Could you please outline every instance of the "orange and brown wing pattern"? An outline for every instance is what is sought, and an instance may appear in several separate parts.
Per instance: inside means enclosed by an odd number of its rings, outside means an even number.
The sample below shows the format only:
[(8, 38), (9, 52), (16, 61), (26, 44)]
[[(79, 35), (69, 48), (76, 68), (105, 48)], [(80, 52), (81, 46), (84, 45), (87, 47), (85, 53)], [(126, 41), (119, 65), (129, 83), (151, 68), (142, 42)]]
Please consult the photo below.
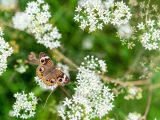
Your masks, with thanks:
[(69, 82), (69, 78), (59, 69), (54, 67), (53, 62), (51, 60), (45, 53), (41, 52), (39, 56), (39, 66), (37, 68), (36, 73), (37, 75), (43, 82), (44, 83), (48, 86), (51, 86), (56, 84), (60, 86), (61, 86)]
[(55, 66), (54, 65), (51, 59), (46, 53), (42, 52), (39, 54), (39, 61), (40, 65), (45, 65), (49, 67), (51, 66)]
[(60, 69), (56, 68), (55, 70), (54, 68), (53, 74), (54, 74), (56, 79), (56, 83), (61, 86), (62, 85), (67, 84), (69, 81), (69, 79)]

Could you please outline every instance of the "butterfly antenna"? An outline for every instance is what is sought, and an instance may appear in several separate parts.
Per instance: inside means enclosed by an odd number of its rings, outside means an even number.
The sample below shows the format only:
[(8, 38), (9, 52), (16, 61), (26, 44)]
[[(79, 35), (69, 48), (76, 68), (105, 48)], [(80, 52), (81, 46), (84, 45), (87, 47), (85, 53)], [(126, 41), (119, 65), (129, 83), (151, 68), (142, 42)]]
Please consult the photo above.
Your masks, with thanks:
[(44, 107), (45, 107), (49, 98), (53, 92), (55, 90), (52, 90), (48, 96), (45, 102)]

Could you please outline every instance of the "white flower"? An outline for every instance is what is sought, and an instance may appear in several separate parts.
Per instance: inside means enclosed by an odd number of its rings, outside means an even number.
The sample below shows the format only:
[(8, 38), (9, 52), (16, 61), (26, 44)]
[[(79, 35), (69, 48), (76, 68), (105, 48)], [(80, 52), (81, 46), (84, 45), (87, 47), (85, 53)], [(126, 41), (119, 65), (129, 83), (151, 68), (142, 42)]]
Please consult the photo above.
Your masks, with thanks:
[(139, 22), (137, 26), (139, 30), (144, 30), (145, 28), (145, 26), (143, 22), (140, 23)]
[(7, 8), (10, 7), (11, 7), (11, 8), (16, 6), (17, 4), (17, 0), (0, 0), (0, 4)]
[(77, 80), (77, 86), (75, 89), (75, 93), (72, 97), (71, 99), (66, 98), (62, 105), (61, 110), (58, 111), (63, 120), (69, 119), (72, 120), (80, 120), (84, 118), (86, 120), (88, 120), (96, 118), (100, 118), (100, 119), (107, 114), (108, 114), (108, 112), (112, 110), (113, 106), (112, 101), (113, 103), (114, 97), (113, 93), (111, 93), (110, 89), (103, 84), (100, 79), (100, 78), (95, 71), (96, 71), (99, 66), (101, 70), (106, 71), (103, 69), (107, 67), (103, 67), (106, 65), (103, 60), (98, 60), (98, 58), (88, 56), (84, 58), (84, 62), (82, 64), (78, 69), (78, 73), (76, 78)]
[(16, 71), (22, 74), (26, 72), (28, 68), (28, 65), (24, 64), (25, 63), (21, 60), (23, 59), (18, 59), (17, 61), (18, 65), (17, 63), (14, 67)]
[(127, 23), (128, 24), (123, 24), (119, 26), (118, 27), (118, 35), (122, 38), (129, 39), (131, 36), (133, 32), (131, 26)]
[(17, 12), (13, 18), (12, 19), (13, 23), (13, 27), (20, 30), (25, 30), (27, 27), (29, 23), (30, 22), (28, 17), (26, 13), (24, 12)]
[(117, 26), (118, 25), (127, 24), (131, 18), (131, 14), (130, 10), (126, 4), (122, 2), (114, 2), (114, 0), (108, 0), (104, 1), (100, 0), (94, 0), (94, 2), (91, 0), (80, 0), (78, 3), (78, 7), (77, 5), (75, 12), (76, 10), (76, 16), (75, 14), (74, 20), (80, 23), (80, 28), (83, 30), (87, 28), (88, 30), (89, 28), (89, 32), (93, 32), (97, 30), (102, 30), (102, 28), (106, 25), (110, 23)]
[(52, 91), (58, 87), (58, 85), (56, 84), (51, 86), (47, 86), (43, 81), (44, 80), (42, 80), (37, 76), (34, 78), (36, 82), (42, 89), (47, 90), (52, 90)]
[[(140, 41), (145, 49), (150, 50), (155, 50), (159, 48), (160, 38), (160, 29), (156, 23), (155, 20), (148, 20), (147, 22), (146, 20), (146, 24), (145, 28), (147, 29), (143, 29), (143, 30), (141, 34), (142, 34), (140, 37)], [(140, 24), (138, 24), (139, 26), (136, 26), (139, 28), (140, 25)], [(144, 25), (143, 21), (141, 24), (142, 24)], [(139, 30), (141, 30), (140, 28)]]
[(126, 97), (123, 97), (127, 100), (134, 99), (141, 99), (142, 97), (142, 89), (138, 87), (132, 86), (130, 87), (128, 87), (127, 90), (127, 95), (124, 96)]
[(121, 2), (116, 2), (114, 6), (115, 8), (112, 13), (111, 16), (112, 16), (111, 23), (114, 25), (118, 25), (119, 26), (120, 25), (127, 24), (131, 18), (132, 15), (129, 8), (128, 7), (125, 3), (124, 4), (122, 0)]
[(23, 91), (22, 93), (18, 93), (14, 94), (14, 96), (16, 99), (16, 101), (13, 106), (13, 110), (12, 111), (11, 110), (9, 114), (14, 117), (25, 119), (27, 119), (34, 116), (35, 115), (35, 111), (38, 99), (37, 101), (37, 99), (32, 92), (28, 94), (25, 94)]
[(98, 73), (102, 72), (106, 72), (106, 63), (102, 60), (98, 60), (100, 59), (93, 57), (95, 56), (88, 56), (90, 55), (86, 56), (84, 59), (84, 62), (82, 62), (82, 66), (89, 69), (96, 71), (98, 71)]
[(104, 9), (106, 8), (104, 3), (100, 0), (95, 0), (94, 2), (91, 0), (80, 0), (78, 6), (77, 6), (75, 11), (77, 12), (77, 13), (74, 18), (75, 21), (80, 22), (80, 28), (83, 30), (88, 27), (89, 28), (89, 32), (93, 32), (98, 29), (101, 30), (103, 28), (104, 24), (105, 24), (109, 23), (110, 19), (109, 17), (110, 13), (108, 9)]
[(127, 120), (141, 120), (141, 116), (142, 118), (141, 114), (135, 112), (133, 113), (129, 113), (126, 119)]
[(94, 42), (93, 38), (87, 37), (85, 38), (84, 39), (82, 44), (83, 48), (88, 50), (93, 48), (93, 42)]
[(48, 4), (45, 4), (43, 0), (39, 0), (36, 2), (32, 1), (27, 4), (26, 11), (25, 11), (30, 21), (28, 25), (27, 30), (34, 35), (37, 40), (38, 43), (42, 44), (46, 47), (51, 49), (59, 47), (60, 45), (59, 39), (61, 38), (61, 35), (58, 30), (57, 27), (52, 26), (49, 22), (50, 17), (51, 19), (51, 13), (47, 10), (49, 10), (49, 8)]
[(3, 37), (3, 32), (1, 28), (0, 29), (0, 75), (2, 75), (2, 73), (6, 70), (7, 66), (7, 59), (13, 52), (13, 50), (9, 45), (7, 41), (6, 43)]

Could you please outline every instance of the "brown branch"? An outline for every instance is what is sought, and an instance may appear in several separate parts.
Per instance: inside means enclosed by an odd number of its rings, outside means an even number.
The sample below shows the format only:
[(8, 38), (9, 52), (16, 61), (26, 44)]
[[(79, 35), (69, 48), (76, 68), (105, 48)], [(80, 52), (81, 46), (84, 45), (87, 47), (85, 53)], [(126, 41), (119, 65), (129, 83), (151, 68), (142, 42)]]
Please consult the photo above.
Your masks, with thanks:
[(118, 80), (116, 80), (112, 78), (102, 75), (101, 77), (104, 81), (112, 83), (116, 85), (119, 85), (124, 86), (122, 87), (137, 85), (135, 86), (142, 85), (146, 85), (150, 83), (146, 80), (139, 80), (135, 81), (125, 82)]
[(147, 118), (147, 116), (149, 112), (151, 104), (152, 95), (152, 91), (151, 86), (149, 86), (148, 91), (149, 95), (148, 95), (146, 108), (143, 116), (142, 119), (146, 120)]
[(78, 64), (77, 66), (75, 63), (65, 56), (60, 52), (56, 49), (53, 49), (54, 54), (58, 55), (59, 58), (63, 59), (65, 63), (66, 63), (70, 66), (76, 69), (78, 68)]
[(158, 84), (154, 84), (150, 86), (151, 88), (150, 89), (152, 90), (160, 88), (160, 83), (156, 83)]
[[(146, 80), (140, 80), (136, 81), (126, 82), (120, 81), (113, 78), (107, 76), (101, 75), (101, 79), (105, 81), (106, 82), (112, 83), (116, 85), (119, 85), (124, 87), (128, 86), (141, 85), (147, 85), (148, 83), (148, 81)], [(65, 63), (72, 67), (76, 69), (78, 68), (78, 65), (77, 65), (71, 60), (64, 55), (56, 49), (53, 50), (54, 54), (56, 54), (56, 56), (57, 56), (63, 60), (64, 60)]]

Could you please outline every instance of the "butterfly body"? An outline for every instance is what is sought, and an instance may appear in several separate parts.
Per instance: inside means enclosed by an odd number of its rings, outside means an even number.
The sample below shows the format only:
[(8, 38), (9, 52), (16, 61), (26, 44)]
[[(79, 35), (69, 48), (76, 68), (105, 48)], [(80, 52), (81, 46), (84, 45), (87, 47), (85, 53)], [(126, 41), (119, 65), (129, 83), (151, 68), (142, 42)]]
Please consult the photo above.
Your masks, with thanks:
[(50, 57), (45, 54), (46, 53), (41, 52), (39, 55), (38, 64), (38, 66), (36, 70), (36, 74), (42, 81), (42, 82), (48, 86), (52, 86), (56, 84), (60, 86), (61, 86), (68, 83), (69, 81), (69, 79), (63, 72), (60, 68), (56, 68), (50, 58)]

